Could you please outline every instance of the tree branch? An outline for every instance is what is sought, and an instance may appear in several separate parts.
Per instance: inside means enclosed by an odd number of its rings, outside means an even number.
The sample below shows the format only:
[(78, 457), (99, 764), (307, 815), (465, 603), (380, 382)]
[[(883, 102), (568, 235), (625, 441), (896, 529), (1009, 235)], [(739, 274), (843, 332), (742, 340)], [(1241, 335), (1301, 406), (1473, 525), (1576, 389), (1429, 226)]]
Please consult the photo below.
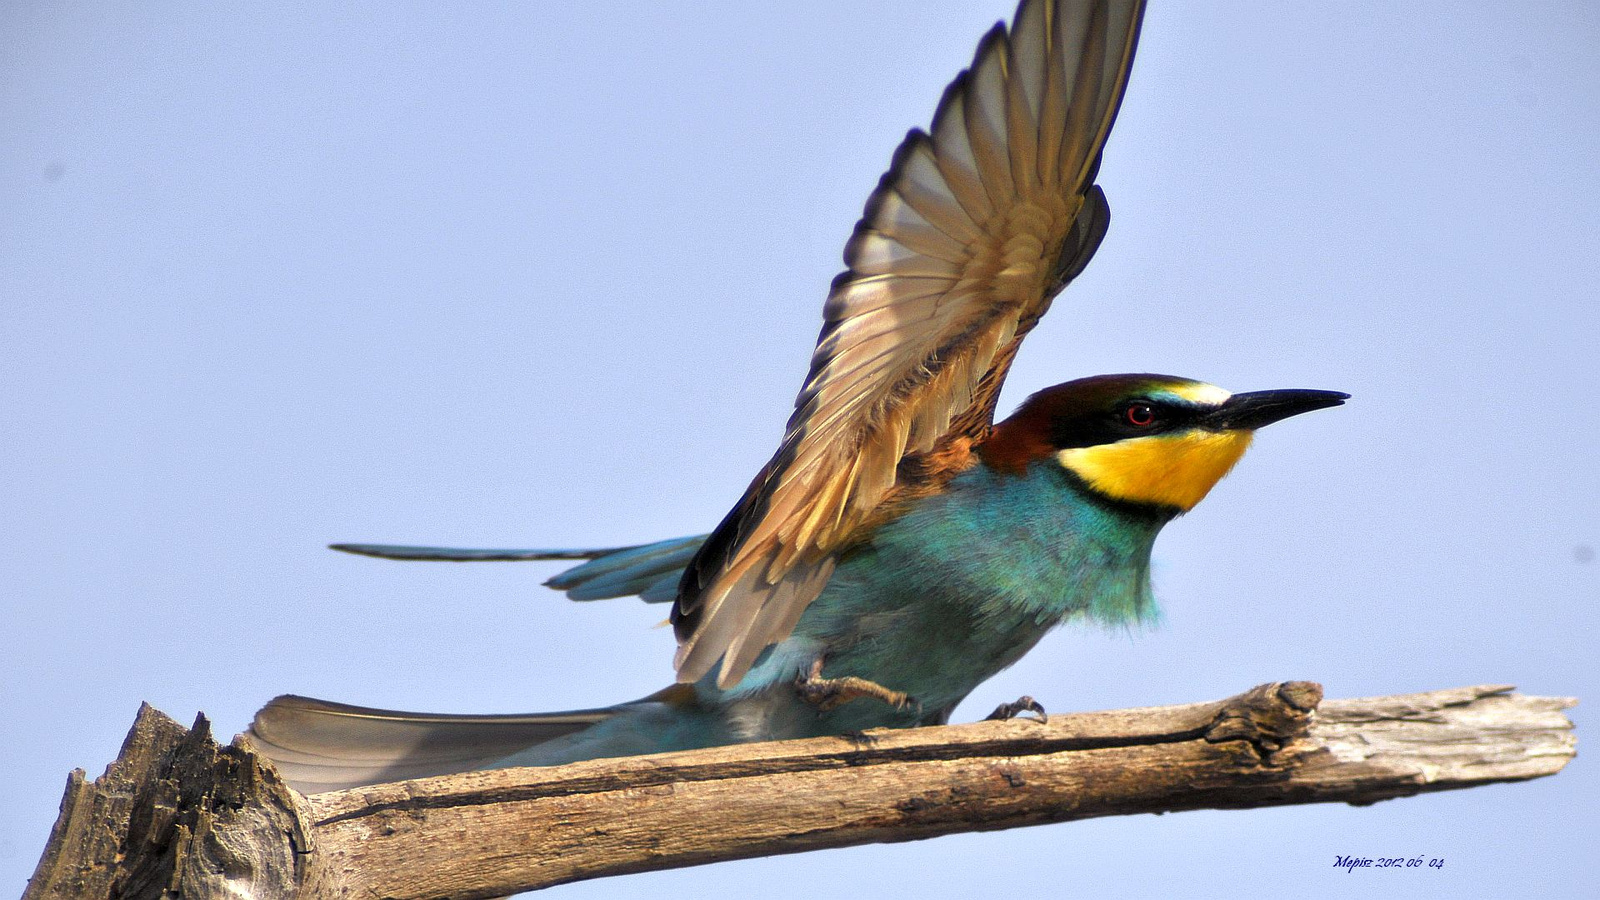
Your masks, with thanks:
[(118, 759), (92, 786), (78, 770), (69, 777), (62, 812), (23, 900), (85, 898), (488, 898), (577, 880), (731, 859), (1121, 814), (1337, 801), (1351, 804), (1555, 774), (1576, 754), (1571, 721), (1560, 712), (1576, 700), (1518, 696), (1507, 686), (1483, 686), (1386, 697), (1322, 702), (1320, 685), (1292, 682), (1263, 685), (1224, 702), (1055, 716), (1046, 724), (1022, 720), (871, 733), (863, 739), (824, 738), (585, 762), (556, 767), (475, 772), (301, 797), (244, 745), (217, 746), (202, 715), (190, 731), (145, 705)]

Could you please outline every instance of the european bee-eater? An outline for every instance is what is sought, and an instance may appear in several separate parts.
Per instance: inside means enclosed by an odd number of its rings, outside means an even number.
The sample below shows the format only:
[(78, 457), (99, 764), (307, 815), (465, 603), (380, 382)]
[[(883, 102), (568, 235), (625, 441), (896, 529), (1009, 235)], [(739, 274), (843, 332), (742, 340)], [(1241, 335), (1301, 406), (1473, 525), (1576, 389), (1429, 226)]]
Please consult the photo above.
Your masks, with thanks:
[[(1243, 455), (1257, 427), (1347, 399), (1341, 392), (1289, 390), (1235, 394), (1189, 379), (1143, 374), (1088, 377), (1039, 391), (1003, 422), (992, 423), (1000, 387), (1024, 336), (1094, 254), (1109, 225), (1109, 206), (1094, 177), (1125, 87), (1142, 15), (1140, 0), (1023, 0), (1010, 30), (999, 24), (981, 40), (973, 64), (947, 88), (928, 131), (913, 130), (900, 146), (845, 249), (846, 270), (833, 283), (811, 368), (779, 449), (711, 534), (611, 550), (558, 551), (335, 545), (350, 552), (405, 559), (586, 559), (547, 583), (577, 600), (638, 595), (647, 602), (673, 602), (679, 683), (638, 701), (601, 709), (522, 716), (439, 716), (366, 709), (282, 696), (258, 713), (249, 736), (295, 786), (307, 792), (480, 768), (556, 764), (583, 759), (941, 723), (977, 685), (1017, 660), (1057, 623), (1079, 618), (1111, 624), (1139, 622), (1155, 613), (1149, 577), (1151, 547), (1162, 525), (1193, 508)], [(1025, 698), (996, 714), (1041, 708)]]

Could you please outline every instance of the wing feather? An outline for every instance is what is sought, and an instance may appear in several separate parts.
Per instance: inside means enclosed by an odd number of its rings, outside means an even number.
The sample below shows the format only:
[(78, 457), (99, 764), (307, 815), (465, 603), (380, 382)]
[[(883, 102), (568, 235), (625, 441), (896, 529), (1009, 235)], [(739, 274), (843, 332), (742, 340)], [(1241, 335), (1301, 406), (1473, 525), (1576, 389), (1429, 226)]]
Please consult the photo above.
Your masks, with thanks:
[(909, 305), (911, 301), (933, 298), (935, 304), (954, 287), (956, 280), (949, 278), (928, 278), (889, 276), (861, 278), (837, 288), (824, 309), (825, 322), (829, 327), (818, 344), (833, 337), (838, 331), (849, 327), (849, 321), (857, 316), (889, 306)]
[(997, 25), (981, 42), (972, 71), (972, 80), (964, 102), (964, 123), (969, 145), (975, 158), (986, 196), (992, 205), (1002, 209), (1013, 200), (1015, 193), (1007, 144), (1005, 55), (1007, 43), (1003, 26)]
[[(896, 192), (944, 231), (970, 243), (984, 238), (977, 224), (992, 216), (994, 210), (984, 190), (973, 153), (964, 127), (961, 94), (951, 90), (934, 123), (932, 139), (918, 130), (910, 132), (902, 145), (902, 166), (891, 165), (891, 175), (899, 170), (900, 176), (891, 182), (886, 175), (887, 189)], [(936, 154), (933, 148), (936, 141), (941, 150)], [(966, 82), (963, 76), (953, 88)], [(941, 120), (947, 122), (941, 136)]]
[(680, 642), (677, 664), (680, 681), (698, 681), (721, 662), (718, 684), (735, 684), (768, 646), (786, 636), (830, 578), (839, 552), (849, 546), (885, 498), (933, 476), (934, 465), (903, 465), (911, 458), (929, 459), (956, 440), (981, 440), (992, 424), (994, 402), (1019, 343), (1066, 281), (1079, 272), (1104, 234), (1109, 212), (1092, 179), (1125, 86), (1142, 13), (1143, 0), (1023, 0), (1010, 31), (999, 24), (982, 38), (972, 65), (946, 88), (928, 132), (913, 130), (901, 144), (844, 250), (846, 269), (833, 283), (812, 365), (779, 449), (685, 571), (672, 616)]

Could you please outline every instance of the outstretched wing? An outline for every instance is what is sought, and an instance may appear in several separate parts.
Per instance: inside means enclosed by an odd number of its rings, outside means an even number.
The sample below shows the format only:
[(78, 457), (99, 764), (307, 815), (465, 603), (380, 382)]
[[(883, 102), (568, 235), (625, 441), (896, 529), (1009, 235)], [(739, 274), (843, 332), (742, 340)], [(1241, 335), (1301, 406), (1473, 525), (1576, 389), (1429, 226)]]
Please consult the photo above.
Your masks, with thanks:
[(781, 446), (686, 570), (674, 609), (680, 681), (696, 681), (722, 660), (718, 684), (737, 683), (764, 648), (786, 636), (832, 573), (836, 553), (894, 486), (901, 461), (962, 436), (981, 438), (991, 425), (996, 397), (1018, 343), (1063, 285), (1083, 267), (1104, 233), (1110, 211), (1092, 179), (1124, 89), (1142, 14), (1143, 0), (1023, 0), (1010, 33), (999, 24), (980, 42), (974, 61), (946, 90), (928, 133), (913, 130), (899, 148), (845, 250), (846, 270), (835, 280), (825, 308), (822, 334)]

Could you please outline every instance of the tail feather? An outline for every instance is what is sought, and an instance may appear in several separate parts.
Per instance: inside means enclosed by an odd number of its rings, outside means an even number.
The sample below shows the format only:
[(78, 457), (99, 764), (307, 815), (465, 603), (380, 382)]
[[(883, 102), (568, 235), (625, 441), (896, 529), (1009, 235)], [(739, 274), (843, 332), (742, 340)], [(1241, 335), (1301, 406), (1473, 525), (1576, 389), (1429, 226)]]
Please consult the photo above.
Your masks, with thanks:
[(639, 593), (640, 599), (647, 603), (661, 603), (670, 602), (676, 599), (682, 577), (682, 569), (676, 569), (663, 576)]
[(255, 751), (271, 760), (292, 788), (308, 794), (378, 783), (483, 769), (514, 753), (587, 728), (616, 714), (616, 707), (530, 715), (439, 715), (371, 709), (285, 694), (271, 701), (257, 713), (245, 735)]
[[(677, 581), (706, 538), (703, 534), (609, 552), (557, 575), (545, 582), (549, 587), (565, 591), (572, 600), (592, 600), (639, 595), (648, 602), (661, 602), (675, 598)], [(660, 586), (669, 580), (671, 584), (670, 596), (661, 596)]]
[(403, 545), (339, 543), (328, 545), (329, 549), (356, 555), (401, 560), (467, 562), (474, 561), (530, 561), (553, 560), (588, 560), (636, 548), (632, 547), (588, 549), (482, 549)]
[(331, 544), (330, 548), (344, 552), (387, 559), (462, 562), (477, 561), (588, 560), (582, 564), (560, 573), (545, 582), (549, 587), (565, 592), (571, 600), (585, 601), (638, 595), (647, 603), (670, 602), (676, 598), (677, 586), (683, 571), (705, 540), (707, 535), (693, 535), (643, 545), (596, 549), (479, 549), (377, 544)]

